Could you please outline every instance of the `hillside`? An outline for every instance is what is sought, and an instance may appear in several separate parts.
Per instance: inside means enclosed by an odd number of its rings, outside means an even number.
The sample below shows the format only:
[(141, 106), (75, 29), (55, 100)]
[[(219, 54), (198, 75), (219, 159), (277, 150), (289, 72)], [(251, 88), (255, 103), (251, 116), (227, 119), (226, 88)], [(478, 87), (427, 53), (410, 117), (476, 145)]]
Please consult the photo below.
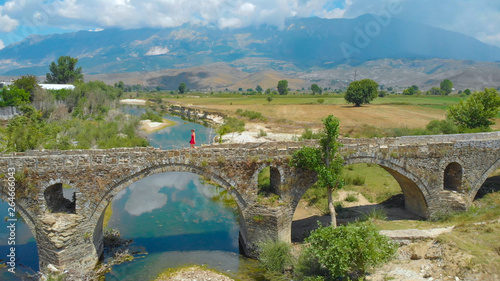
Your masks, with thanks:
[(287, 79), (292, 90), (303, 89), (308, 89), (313, 82), (324, 88), (339, 89), (345, 89), (354, 78), (360, 79), (369, 78), (386, 87), (392, 87), (396, 90), (401, 90), (412, 85), (416, 85), (425, 90), (438, 86), (443, 79), (450, 79), (454, 84), (456, 91), (468, 88), (474, 90), (482, 90), (486, 87), (492, 87), (496, 88), (500, 86), (500, 63), (464, 61), (437, 59), (419, 60), (397, 59), (383, 59), (373, 61), (368, 61), (356, 66), (342, 64), (326, 70), (306, 71), (289, 71), (267, 70), (252, 72), (248, 72), (240, 66), (245, 63), (238, 61), (232, 66), (222, 63), (211, 64), (204, 66), (179, 69), (168, 69), (150, 72), (113, 73), (106, 74), (86, 75), (86, 80), (101, 80), (111, 84), (121, 81), (129, 85), (139, 84), (154, 87), (158, 86), (164, 89), (177, 89), (179, 83), (184, 82), (189, 88), (204, 91), (221, 90), (254, 89), (258, 85), (265, 89), (270, 88), (276, 88), (277, 82), (282, 79)]
[(343, 65), (358, 66), (374, 60), (387, 59), (425, 60), (430, 58), (481, 61), (500, 61), (500, 48), (485, 44), (471, 37), (421, 24), (393, 18), (389, 24), (371, 37), (363, 42), (359, 38), (370, 24), (377, 21), (373, 15), (366, 15), (353, 19), (292, 18), (287, 20), (284, 30), (266, 25), (232, 29), (221, 29), (211, 26), (201, 26), (185, 25), (173, 28), (157, 29), (148, 28), (127, 30), (109, 29), (99, 32), (81, 31), (72, 33), (32, 36), (18, 43), (10, 45), (0, 51), (0, 75), (20, 75), (28, 73), (42, 76), (46, 71), (47, 65), (63, 54), (79, 58), (79, 63), (85, 70), (86, 74), (119, 73), (128, 72), (152, 72), (164, 69), (178, 69), (209, 65), (215, 63), (224, 63), (247, 72), (256, 72), (266, 70), (299, 72), (329, 69)]

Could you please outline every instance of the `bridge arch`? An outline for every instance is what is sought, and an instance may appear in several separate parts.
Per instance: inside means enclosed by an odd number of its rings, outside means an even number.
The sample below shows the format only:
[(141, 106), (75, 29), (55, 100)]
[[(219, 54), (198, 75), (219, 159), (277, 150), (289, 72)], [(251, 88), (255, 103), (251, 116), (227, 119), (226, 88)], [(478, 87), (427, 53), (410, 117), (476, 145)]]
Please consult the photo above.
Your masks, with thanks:
[[(280, 189), (284, 182), (284, 177), (285, 173), (282, 166), (271, 163), (263, 163), (256, 169), (252, 177), (252, 183), (254, 183), (258, 186), (258, 181), (259, 175), (264, 169), (269, 168), (270, 170), (270, 187), (267, 191), (275, 194), (280, 196), (281, 194), (281, 189)], [(260, 189), (259, 192), (261, 191)]]
[(425, 184), (415, 175), (398, 164), (397, 163), (375, 157), (348, 157), (344, 158), (344, 165), (348, 165), (366, 163), (376, 164), (380, 166), (384, 169), (397, 181), (401, 188), (405, 199), (405, 208), (409, 211), (425, 218), (429, 217), (428, 202), (430, 195)]
[(469, 195), (472, 201), (475, 198), (481, 187), (492, 173), (493, 174), (496, 170), (500, 169), (500, 157), (496, 162), (491, 165), (490, 168), (485, 171), (482, 175), (472, 186)]
[(106, 188), (108, 190), (96, 207), (88, 220), (89, 225), (93, 227), (93, 242), (96, 252), (100, 256), (103, 252), (103, 228), (104, 214), (107, 207), (118, 193), (133, 183), (152, 175), (161, 173), (174, 172), (188, 172), (202, 176), (214, 182), (224, 188), (235, 200), (238, 206), (240, 235), (240, 244), (245, 248), (247, 241), (247, 228), (243, 219), (242, 210), (247, 206), (245, 201), (237, 190), (233, 188), (231, 184), (219, 175), (206, 169), (188, 164), (165, 164), (145, 168), (131, 175), (127, 176)]
[(444, 170), (444, 174), (443, 183), (444, 190), (454, 191), (459, 192), (463, 192), (462, 182), (463, 180), (463, 165), (457, 162), (453, 162), (448, 164)]

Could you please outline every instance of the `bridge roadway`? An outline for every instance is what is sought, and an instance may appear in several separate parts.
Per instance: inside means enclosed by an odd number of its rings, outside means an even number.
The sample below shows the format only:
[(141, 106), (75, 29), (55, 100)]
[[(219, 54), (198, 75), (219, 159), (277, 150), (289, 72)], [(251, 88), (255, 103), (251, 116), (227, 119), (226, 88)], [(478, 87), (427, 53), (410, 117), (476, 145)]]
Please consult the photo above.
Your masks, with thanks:
[[(103, 219), (105, 209), (118, 192), (139, 179), (158, 173), (177, 171), (191, 172), (202, 176), (225, 188), (237, 203), (240, 220), (240, 242), (246, 254), (252, 256), (259, 241), (268, 238), (290, 241), (292, 217), (299, 200), (316, 178), (312, 173), (291, 167), (289, 161), (291, 153), (302, 146), (315, 146), (317, 142), (270, 142), (264, 143), (229, 144), (208, 146), (197, 149), (165, 150), (150, 148), (124, 148), (101, 150), (37, 151), (0, 155), (0, 166), (5, 174), (8, 168), (14, 168), (18, 174), (16, 181), (17, 210), (29, 226), (37, 241), (41, 270), (45, 271), (49, 263), (60, 269), (76, 270), (76, 264), (83, 270), (90, 270), (95, 266), (103, 252)], [(452, 210), (464, 210), (468, 208), (485, 179), (500, 167), (500, 132), (476, 134), (369, 139), (340, 139), (345, 164), (366, 163), (378, 164), (390, 173), (398, 182), (404, 195), (406, 209), (424, 218)], [(279, 204), (273, 203), (271, 199), (258, 198), (257, 178), (260, 171), (270, 166), (272, 190), (279, 196)], [(73, 200), (65, 199), (62, 193), (62, 185), (69, 185), (76, 189)], [(0, 182), (0, 196), (6, 201), (8, 192), (7, 180)]]

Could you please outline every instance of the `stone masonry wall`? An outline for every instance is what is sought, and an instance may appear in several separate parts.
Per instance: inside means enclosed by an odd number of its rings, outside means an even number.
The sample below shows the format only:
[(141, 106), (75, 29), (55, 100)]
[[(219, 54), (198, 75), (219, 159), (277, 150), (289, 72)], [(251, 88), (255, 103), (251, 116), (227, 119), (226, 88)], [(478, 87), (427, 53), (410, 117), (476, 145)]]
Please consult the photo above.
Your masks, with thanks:
[[(5, 171), (9, 166), (25, 176), (17, 184), (17, 200), (25, 212), (21, 213), (35, 233), (39, 249), (41, 269), (51, 263), (61, 268), (71, 267), (74, 263), (82, 261), (91, 269), (102, 252), (102, 213), (118, 192), (137, 180), (156, 173), (175, 171), (184, 171), (199, 174), (226, 188), (236, 201), (240, 215), (240, 232), (242, 241), (248, 254), (254, 253), (257, 243), (267, 238), (290, 241), (291, 224), (296, 205), (304, 193), (315, 180), (315, 176), (310, 172), (293, 168), (288, 165), (291, 154), (302, 146), (317, 146), (317, 141), (300, 142), (280, 142), (216, 145), (199, 148), (166, 151), (152, 148), (125, 148), (102, 150), (40, 151), (0, 155), (0, 165)], [(403, 191), (408, 209), (425, 217), (449, 209), (463, 209), (467, 208), (487, 176), (500, 166), (500, 132), (483, 134), (375, 139), (341, 139), (342, 146), (341, 151), (346, 164), (363, 163), (374, 163), (382, 166), (397, 179)], [(76, 188), (76, 205), (74, 214), (50, 213), (45, 200), (45, 190), (57, 184), (65, 184)], [(279, 202), (258, 196), (257, 178), (259, 171), (268, 166), (277, 174), (272, 181), (279, 181)], [(444, 190), (444, 171), (452, 162), (454, 167), (462, 167), (461, 186), (455, 190)], [(6, 186), (2, 180), (0, 184), (0, 195), (5, 196)]]

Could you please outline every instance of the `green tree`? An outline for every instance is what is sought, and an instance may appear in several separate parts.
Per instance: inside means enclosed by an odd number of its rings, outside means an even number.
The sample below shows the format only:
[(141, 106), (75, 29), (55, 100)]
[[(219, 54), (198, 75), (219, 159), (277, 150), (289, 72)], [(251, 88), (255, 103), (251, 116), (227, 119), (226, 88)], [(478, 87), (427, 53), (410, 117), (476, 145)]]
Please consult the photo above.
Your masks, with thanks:
[(256, 87), (256, 91), (260, 93), (262, 93), (263, 89), (260, 85), (257, 85)]
[(58, 58), (57, 64), (53, 61), (49, 67), (50, 72), (46, 74), (47, 83), (62, 84), (72, 83), (83, 80), (82, 68), (80, 67), (76, 68), (76, 64), (78, 63), (78, 58), (73, 58), (69, 56), (62, 56)]
[(184, 94), (186, 91), (187, 86), (186, 85), (184, 82), (181, 82), (179, 85), (178, 89), (180, 94)]
[(320, 94), (324, 91), (316, 84), (312, 84), (311, 87), (311, 91), (312, 89), (313, 94)]
[(345, 277), (350, 273), (357, 272), (364, 275), (369, 268), (380, 265), (394, 257), (397, 250), (397, 245), (386, 236), (380, 234), (374, 225), (370, 222), (357, 222), (336, 228), (328, 227), (320, 227), (312, 232), (310, 236), (305, 239), (305, 244), (309, 246), (305, 249), (305, 254), (310, 260), (318, 262), (322, 267), (328, 269), (332, 278)]
[(24, 90), (18, 88), (14, 86), (12, 86), (8, 88), (6, 87), (0, 89), (0, 107), (11, 106), (18, 106), (26, 104), (30, 102), (30, 94)]
[(115, 83), (115, 87), (121, 89), (121, 90), (125, 90), (125, 86), (123, 81), (119, 81), (118, 83)]
[(415, 95), (420, 94), (420, 92), (418, 86), (414, 85), (408, 88), (403, 91), (403, 95)]
[(447, 110), (447, 117), (454, 122), (457, 126), (470, 129), (479, 128), (483, 130), (489, 130), (491, 125), (495, 124), (492, 120), (498, 113), (500, 110), (500, 97), (497, 91), (493, 88), (487, 88), (482, 92), (476, 92), (466, 100), (462, 100), (458, 103), (450, 106)]
[(293, 166), (313, 171), (317, 173), (318, 177), (317, 185), (327, 189), (328, 199), (328, 204), (331, 215), (331, 222), (332, 226), (336, 227), (336, 215), (332, 195), (333, 190), (341, 189), (344, 184), (341, 175), (343, 160), (339, 153), (340, 144), (337, 140), (339, 136), (339, 129), (340, 121), (332, 115), (330, 115), (323, 120), (324, 128), (320, 142), (321, 148), (304, 147), (297, 151), (292, 155), (291, 164)]
[(6, 150), (10, 152), (23, 152), (29, 150), (37, 149), (41, 148), (46, 139), (54, 139), (57, 134), (57, 130), (48, 130), (47, 124), (42, 119), (42, 112), (29, 105), (20, 106), (20, 111), (24, 114), (11, 119), (5, 131)]
[(286, 80), (280, 80), (278, 83), (277, 88), (280, 95), (287, 95), (288, 93), (288, 81)]
[(436, 87), (432, 87), (428, 92), (427, 90), (427, 95), (442, 95), (442, 92), (440, 88)]
[(269, 96), (265, 99), (268, 101), (268, 105), (273, 99), (273, 97)]
[(465, 89), (464, 92), (467, 96), (470, 96), (471, 94), (472, 93), (470, 89)]
[(358, 107), (364, 104), (369, 104), (372, 100), (376, 98), (378, 94), (378, 84), (374, 81), (370, 79), (362, 79), (364, 80), (355, 81), (350, 84), (346, 92), (345, 96), (345, 100), (349, 103), (351, 103)]
[(440, 83), (440, 88), (442, 92), (446, 95), (449, 95), (452, 91), (453, 87), (453, 83), (450, 80), (446, 79)]
[(32, 75), (25, 75), (27, 76), (22, 76), (18, 79), (14, 80), (13, 85), (18, 88), (23, 90), (30, 94), (30, 101), (33, 101), (34, 94), (36, 90), (41, 90), (41, 88), (38, 84), (38, 80), (36, 76)]

